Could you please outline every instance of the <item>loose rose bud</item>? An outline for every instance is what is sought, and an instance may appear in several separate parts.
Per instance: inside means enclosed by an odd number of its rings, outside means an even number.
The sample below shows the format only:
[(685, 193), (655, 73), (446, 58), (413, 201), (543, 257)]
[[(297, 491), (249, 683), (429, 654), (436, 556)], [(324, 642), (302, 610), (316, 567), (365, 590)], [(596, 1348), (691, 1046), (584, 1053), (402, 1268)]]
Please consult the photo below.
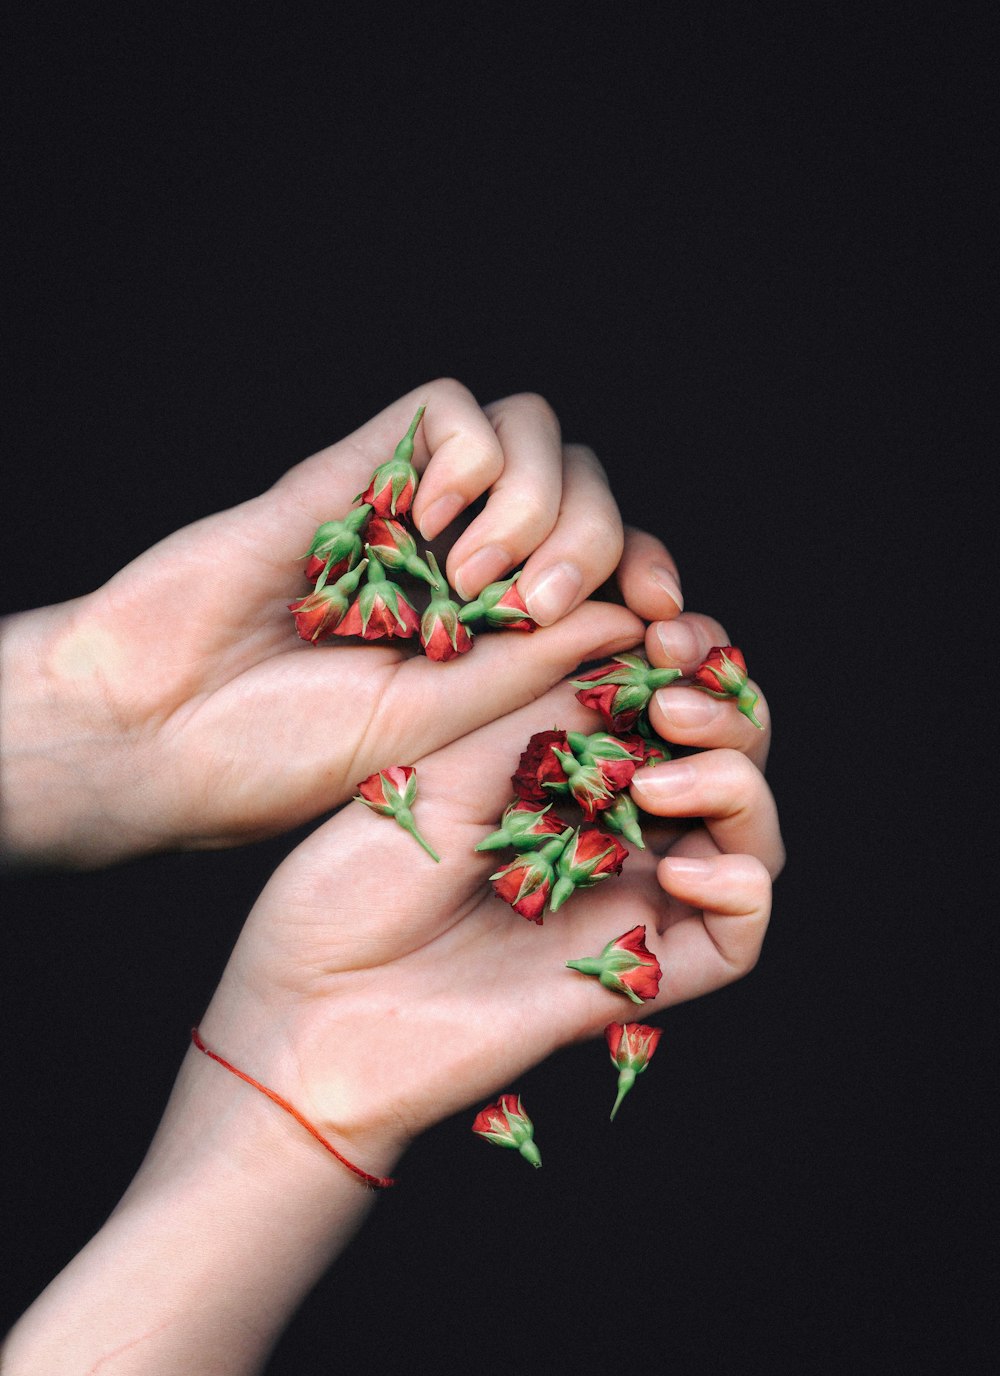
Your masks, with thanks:
[(601, 811), (599, 819), (600, 825), (615, 833), (623, 836), (632, 844), (640, 849), (646, 849), (638, 819), (639, 811), (630, 794), (625, 791), (616, 796), (612, 804), (607, 808)]
[(333, 634), (343, 636), (358, 636), (370, 640), (386, 637), (408, 638), (419, 631), (419, 617), (403, 590), (388, 578), (377, 558), (369, 555), (367, 562), (367, 582)]
[(378, 516), (400, 516), (409, 512), (417, 488), (418, 476), (412, 464), (415, 434), (426, 408), (420, 406), (406, 434), (396, 447), (393, 458), (377, 468), (367, 489), (360, 496), (360, 500), (370, 504)]
[(448, 585), (431, 551), (427, 551), (434, 588), (430, 602), (421, 619), (420, 628), (421, 645), (429, 658), (436, 661), (447, 661), (472, 649), (473, 634), (459, 620), (459, 608), (457, 603), (450, 598)]
[(373, 516), (366, 526), (365, 539), (369, 551), (374, 553), (384, 567), (394, 570), (402, 570), (434, 587), (437, 581), (429, 566), (416, 552), (416, 543), (414, 538), (401, 522), (388, 517)]
[(576, 732), (568, 732), (567, 739), (570, 749), (581, 765), (597, 764), (609, 786), (618, 791), (628, 786), (636, 769), (645, 762), (646, 751), (641, 737), (634, 735), (612, 735), (606, 732), (600, 732), (589, 735)]
[(409, 832), (435, 861), (439, 861), (439, 857), (417, 830), (411, 810), (417, 791), (416, 769), (411, 766), (391, 766), (369, 776), (358, 785), (358, 793), (353, 800), (361, 802), (379, 815), (391, 817), (405, 830)]
[(579, 888), (588, 888), (612, 874), (619, 875), (629, 851), (613, 836), (594, 827), (576, 830), (557, 859), (556, 868), (557, 877), (549, 901), (550, 911), (555, 912)]
[(681, 671), (676, 669), (655, 669), (640, 655), (621, 653), (613, 658), (610, 662), (571, 681), (573, 686), (579, 689), (576, 696), (582, 704), (600, 713), (607, 728), (612, 731), (629, 731), (636, 725), (640, 715), (655, 690), (671, 683), (681, 676)]
[(624, 994), (637, 1004), (655, 997), (658, 992), (662, 971), (657, 959), (645, 946), (645, 926), (641, 924), (607, 944), (600, 956), (567, 962), (568, 967), (588, 975), (596, 976), (607, 989)]
[(566, 828), (560, 835), (546, 842), (535, 852), (517, 855), (509, 864), (489, 877), (496, 894), (507, 902), (522, 916), (542, 926), (543, 913), (555, 879), (554, 863), (572, 834), (572, 828)]
[(520, 1097), (509, 1093), (501, 1096), (498, 1102), (488, 1105), (477, 1114), (471, 1130), (488, 1141), (500, 1146), (515, 1149), (536, 1168), (541, 1166), (540, 1154), (533, 1140), (533, 1124), (524, 1110)]
[(763, 726), (755, 715), (753, 709), (760, 696), (749, 687), (746, 662), (742, 652), (735, 646), (712, 647), (706, 658), (691, 676), (692, 686), (699, 688), (718, 698), (734, 698), (740, 711), (760, 730)]
[(520, 575), (520, 570), (510, 578), (487, 585), (476, 599), (465, 604), (459, 614), (461, 621), (467, 623), (482, 619), (488, 625), (510, 630), (535, 631), (537, 624), (528, 612), (515, 583)]
[(371, 514), (372, 507), (366, 504), (351, 510), (343, 519), (324, 522), (317, 529), (307, 553), (306, 577), (315, 582), (321, 578), (320, 587), (337, 580), (342, 574), (355, 566), (362, 557), (363, 548), (360, 532)]
[(566, 752), (553, 745), (552, 751), (565, 772), (569, 793), (580, 806), (587, 820), (592, 821), (600, 810), (611, 805), (618, 791), (606, 777), (600, 763), (581, 765), (572, 752)]
[(545, 844), (553, 835), (561, 835), (565, 828), (563, 822), (557, 817), (549, 815), (550, 805), (543, 807), (536, 803), (516, 798), (504, 811), (499, 829), (492, 833), (474, 848), (478, 853), (513, 847), (520, 852), (525, 852)]
[(604, 1029), (612, 1063), (619, 1069), (617, 1096), (610, 1115), (613, 1120), (624, 1097), (633, 1086), (636, 1076), (645, 1070), (655, 1051), (662, 1034), (662, 1030), (648, 1025), (636, 1023), (611, 1023)]
[(532, 735), (520, 758), (518, 766), (511, 780), (515, 794), (520, 798), (528, 801), (549, 802), (553, 794), (560, 795), (567, 794), (569, 790), (566, 774), (554, 750), (561, 749), (565, 751), (569, 748), (566, 733), (558, 730), (538, 732)]
[(356, 568), (341, 576), (336, 583), (317, 587), (311, 594), (288, 605), (288, 609), (294, 613), (297, 631), (300, 637), (315, 644), (320, 639), (334, 634), (348, 611), (350, 595), (354, 592), (368, 562), (363, 560)]
[(640, 714), (636, 724), (636, 735), (619, 731), (618, 738), (629, 745), (630, 750), (636, 754), (642, 753), (642, 766), (649, 766), (671, 760), (673, 756), (670, 744), (662, 740), (654, 731), (649, 722), (645, 708)]

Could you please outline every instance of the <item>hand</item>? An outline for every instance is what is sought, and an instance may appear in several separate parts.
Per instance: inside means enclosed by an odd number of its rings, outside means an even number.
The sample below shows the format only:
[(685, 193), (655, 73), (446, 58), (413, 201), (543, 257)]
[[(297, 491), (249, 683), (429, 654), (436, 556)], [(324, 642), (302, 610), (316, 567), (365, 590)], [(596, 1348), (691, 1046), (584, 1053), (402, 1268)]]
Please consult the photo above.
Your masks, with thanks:
[[(511, 798), (510, 776), (530, 735), (555, 726), (591, 731), (599, 725), (564, 682), (536, 702), (418, 762), (417, 826), (442, 858), (437, 866), (393, 823), (355, 804), (316, 830), (276, 871), (250, 916), (202, 1029), (207, 1041), (231, 1059), (293, 1083), (292, 1100), (347, 1145), (347, 1154), (378, 1172), (406, 1141), (438, 1119), (516, 1085), (517, 1075), (564, 1043), (598, 1034), (610, 1020), (634, 1021), (746, 974), (757, 958), (770, 910), (771, 881), (784, 864), (775, 806), (761, 772), (770, 734), (765, 700), (757, 708), (765, 729), (759, 732), (729, 704), (687, 688), (669, 687), (651, 709), (654, 725), (664, 730), (673, 696), (712, 704), (707, 723), (684, 727), (686, 742), (702, 753), (637, 772), (631, 791), (639, 804), (662, 821), (645, 825), (648, 850), (632, 852), (621, 875), (579, 892), (539, 928), (516, 914), (490, 890), (486, 878), (504, 857), (473, 852)], [(593, 954), (640, 922), (664, 972), (658, 999), (640, 1007), (565, 968), (566, 960)], [(706, 617), (685, 616), (673, 626), (683, 669), (692, 670), (713, 644), (728, 643), (722, 628)], [(675, 658), (658, 642), (654, 654), (661, 664)]]
[[(231, 846), (289, 829), (341, 804), (363, 778), (382, 765), (414, 759), (535, 698), (575, 667), (577, 654), (598, 657), (635, 642), (642, 629), (626, 609), (583, 601), (611, 574), (624, 548), (619, 514), (596, 458), (582, 446), (562, 445), (557, 420), (541, 397), (513, 396), (481, 410), (463, 386), (446, 379), (411, 392), (343, 441), (294, 467), (263, 495), (177, 532), (137, 559), (99, 590), (74, 602), (10, 618), (4, 634), (5, 845), (11, 859), (93, 866), (158, 848)], [(320, 521), (345, 513), (378, 464), (388, 458), (421, 402), (428, 407), (417, 435), (416, 466), (424, 470), (412, 514), (424, 537), (433, 538), (477, 497), (488, 495), (484, 508), (457, 538), (447, 558), (447, 576), (467, 598), (526, 559), (519, 587), (545, 631), (482, 635), (471, 654), (446, 664), (432, 663), (396, 642), (309, 645), (297, 640), (286, 603), (307, 590), (300, 559)], [(621, 583), (640, 616), (671, 617), (680, 609), (676, 570), (660, 542), (633, 532), (622, 565)]]

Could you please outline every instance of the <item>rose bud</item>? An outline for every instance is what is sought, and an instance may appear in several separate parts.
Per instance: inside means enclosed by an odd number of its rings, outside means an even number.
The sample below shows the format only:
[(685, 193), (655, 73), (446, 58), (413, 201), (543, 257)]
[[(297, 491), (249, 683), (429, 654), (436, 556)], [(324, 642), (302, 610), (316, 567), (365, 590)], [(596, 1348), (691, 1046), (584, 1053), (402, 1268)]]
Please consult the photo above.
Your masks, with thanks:
[(637, 735), (619, 731), (618, 738), (628, 745), (633, 754), (642, 754), (642, 766), (650, 766), (673, 759), (671, 747), (654, 732), (649, 722), (645, 708), (640, 714), (636, 724)]
[(636, 1004), (654, 998), (658, 992), (662, 971), (656, 958), (645, 946), (645, 926), (641, 924), (606, 945), (600, 956), (566, 962), (567, 966), (584, 974), (596, 976), (607, 989), (624, 994)]
[(513, 1094), (503, 1094), (497, 1103), (488, 1105), (477, 1114), (472, 1126), (472, 1132), (497, 1145), (515, 1149), (536, 1168), (541, 1166), (540, 1154), (533, 1140), (533, 1124), (524, 1110), (520, 1097)]
[(558, 818), (549, 814), (550, 805), (543, 807), (537, 803), (516, 799), (505, 808), (499, 828), (474, 847), (477, 852), (485, 852), (513, 847), (520, 852), (528, 851), (543, 845), (554, 835), (561, 835), (565, 828), (564, 823)]
[(450, 598), (448, 585), (432, 553), (427, 551), (434, 579), (431, 601), (421, 619), (420, 628), (420, 641), (428, 658), (437, 661), (447, 661), (471, 649), (473, 641), (472, 633), (458, 620), (459, 606)]
[(307, 554), (306, 577), (314, 582), (322, 576), (320, 587), (339, 578), (343, 573), (354, 567), (362, 556), (363, 548), (360, 532), (371, 514), (372, 507), (366, 504), (351, 510), (343, 520), (333, 520), (322, 523), (317, 529)]
[(401, 588), (388, 579), (378, 560), (369, 554), (367, 562), (367, 581), (344, 618), (336, 628), (334, 634), (344, 636), (359, 636), (368, 640), (386, 637), (408, 638), (419, 631), (419, 616)]
[(359, 791), (354, 800), (361, 802), (379, 815), (391, 817), (405, 830), (409, 832), (435, 861), (439, 861), (439, 857), (418, 831), (412, 815), (411, 808), (417, 793), (416, 769), (411, 766), (391, 766), (369, 776), (357, 786)]
[(712, 647), (706, 658), (691, 676), (691, 685), (709, 693), (716, 698), (735, 698), (739, 711), (744, 715), (759, 729), (764, 729), (753, 710), (760, 696), (749, 687), (746, 662), (742, 652), (735, 646)]
[(662, 1030), (648, 1025), (636, 1023), (611, 1023), (604, 1029), (612, 1063), (619, 1069), (617, 1096), (610, 1115), (612, 1121), (624, 1097), (633, 1086), (636, 1076), (645, 1070), (655, 1051), (662, 1034)]
[(359, 500), (370, 504), (379, 517), (403, 515), (410, 510), (418, 482), (418, 476), (412, 464), (415, 434), (426, 408), (421, 406), (414, 417), (406, 434), (396, 447), (393, 458), (377, 468), (367, 489), (360, 496)]
[(464, 624), (482, 619), (488, 625), (510, 630), (535, 631), (537, 624), (528, 612), (515, 583), (520, 575), (520, 570), (510, 578), (487, 585), (475, 600), (467, 602), (458, 615)]
[(556, 866), (557, 877), (549, 901), (550, 911), (555, 912), (579, 888), (591, 887), (611, 874), (620, 874), (629, 850), (613, 836), (594, 827), (576, 830), (557, 859)]
[(562, 795), (569, 792), (566, 774), (553, 748), (569, 749), (565, 731), (553, 730), (533, 734), (521, 755), (518, 766), (511, 780), (515, 794), (520, 798), (529, 801), (546, 802), (551, 800), (553, 794)]
[(413, 537), (401, 522), (388, 517), (373, 516), (367, 524), (365, 538), (368, 549), (375, 554), (384, 567), (394, 570), (402, 570), (434, 587), (438, 581), (428, 565), (416, 552), (416, 543)]
[(638, 819), (639, 809), (628, 792), (622, 792), (616, 796), (612, 804), (601, 811), (599, 819), (600, 825), (615, 833), (623, 836), (632, 844), (640, 849), (646, 849)]
[(542, 926), (544, 910), (555, 879), (554, 864), (572, 833), (572, 828), (566, 828), (560, 835), (547, 841), (535, 852), (517, 855), (509, 864), (489, 877), (496, 894), (507, 902), (522, 916)]
[(679, 669), (655, 669), (640, 655), (621, 653), (609, 662), (570, 681), (578, 690), (576, 697), (582, 704), (599, 712), (610, 731), (631, 730), (655, 690), (671, 683), (682, 675)]
[(348, 611), (350, 596), (356, 588), (365, 569), (367, 561), (363, 560), (356, 567), (340, 577), (336, 583), (318, 587), (305, 597), (289, 604), (288, 609), (294, 613), (297, 631), (300, 637), (315, 644), (321, 638), (334, 634)]
[(607, 780), (600, 764), (581, 765), (572, 752), (565, 752), (554, 746), (551, 750), (566, 773), (568, 791), (581, 808), (587, 821), (592, 821), (600, 810), (611, 805), (617, 792), (616, 788)]
[(589, 735), (570, 731), (567, 735), (568, 746), (578, 761), (584, 765), (597, 764), (609, 786), (618, 791), (628, 786), (636, 769), (645, 762), (645, 749), (640, 737), (633, 735), (612, 735), (606, 732), (600, 732)]

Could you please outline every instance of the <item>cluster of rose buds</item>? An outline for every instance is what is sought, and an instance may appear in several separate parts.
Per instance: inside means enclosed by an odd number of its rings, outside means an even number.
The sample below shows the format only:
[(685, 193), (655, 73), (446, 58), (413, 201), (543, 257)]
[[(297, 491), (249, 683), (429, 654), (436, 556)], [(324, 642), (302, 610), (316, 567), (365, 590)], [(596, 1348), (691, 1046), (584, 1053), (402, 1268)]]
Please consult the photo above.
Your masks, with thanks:
[[(620, 872), (629, 852), (617, 836), (644, 848), (636, 805), (627, 790), (637, 768), (671, 759), (671, 747), (657, 736), (649, 721), (648, 706), (654, 692), (679, 681), (735, 703), (739, 711), (760, 728), (754, 709), (759, 696), (750, 688), (744, 654), (734, 646), (713, 647), (703, 662), (687, 677), (676, 669), (655, 669), (639, 654), (618, 654), (608, 663), (572, 680), (579, 702), (600, 714), (605, 729), (589, 735), (557, 729), (535, 733), (527, 743), (511, 781), (516, 797), (506, 806), (498, 828), (477, 845), (477, 852), (513, 848), (516, 857), (490, 877), (495, 892), (524, 917), (540, 925), (545, 911), (555, 912), (574, 891)], [(599, 955), (567, 961), (565, 966), (640, 1004), (657, 996), (663, 971), (645, 943), (646, 928), (641, 924), (608, 942)], [(611, 1060), (620, 1073), (611, 1119), (656, 1050), (662, 1030), (642, 1023), (611, 1023), (604, 1029)], [(519, 1097), (509, 1092), (477, 1114), (472, 1130), (492, 1143), (517, 1149), (537, 1166), (540, 1162), (531, 1124)], [(578, 806), (587, 825), (574, 826), (552, 810), (556, 805)]]
[[(315, 585), (311, 593), (289, 604), (300, 637), (314, 644), (331, 636), (356, 636), (366, 640), (417, 637), (427, 657), (446, 662), (472, 648), (474, 628), (491, 627), (532, 631), (536, 628), (517, 587), (518, 573), (489, 585), (471, 602), (456, 601), (431, 551), (422, 559), (405, 521), (417, 489), (418, 476), (412, 462), (415, 435), (426, 408), (420, 407), (390, 460), (376, 468), (368, 486), (345, 517), (324, 522), (318, 527), (306, 556), (305, 575)], [(430, 600), (422, 614), (396, 579), (406, 575), (430, 589)]]

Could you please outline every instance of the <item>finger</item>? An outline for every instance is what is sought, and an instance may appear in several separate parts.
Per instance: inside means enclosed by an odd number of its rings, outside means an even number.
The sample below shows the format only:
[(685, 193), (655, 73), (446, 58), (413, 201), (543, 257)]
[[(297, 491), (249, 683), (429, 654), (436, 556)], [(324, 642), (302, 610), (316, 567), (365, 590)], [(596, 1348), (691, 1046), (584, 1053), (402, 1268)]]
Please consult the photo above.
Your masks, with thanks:
[[(487, 583), (497, 580), (523, 561), (551, 531), (559, 515), (563, 484), (563, 454), (558, 420), (547, 402), (532, 393), (513, 396), (486, 408), (501, 459), (501, 470), (491, 482), (487, 504), (457, 540), (448, 557), (448, 577), (463, 598), (475, 597)], [(436, 473), (436, 454), (427, 474)]]
[(673, 558), (661, 541), (651, 534), (626, 525), (623, 554), (617, 571), (617, 580), (627, 606), (644, 620), (669, 622), (681, 612), (684, 605), (677, 566)]
[(717, 620), (702, 614), (688, 612), (673, 619), (658, 620), (647, 628), (645, 640), (646, 655), (656, 668), (677, 668), (686, 674), (693, 672), (702, 662), (713, 647), (730, 643), (725, 630)]
[(717, 749), (637, 771), (631, 783), (632, 796), (639, 807), (660, 817), (701, 817), (710, 835), (723, 853), (743, 853), (757, 857), (775, 877), (783, 867), (785, 855), (774, 799), (759, 769), (743, 754), (733, 749)]
[(680, 684), (672, 684), (655, 692), (648, 706), (649, 719), (654, 729), (664, 740), (680, 745), (705, 749), (728, 748), (742, 752), (763, 772), (771, 741), (771, 721), (767, 704), (761, 693), (754, 708), (762, 728), (756, 727), (739, 711), (732, 700), (717, 699), (698, 689)]
[(684, 847), (660, 861), (656, 875), (666, 894), (693, 910), (693, 915), (672, 923), (665, 932), (662, 948), (665, 967), (675, 972), (686, 972), (688, 989), (696, 980), (698, 994), (748, 974), (758, 960), (771, 911), (772, 881), (765, 864), (751, 855), (711, 853), (715, 848), (704, 844), (699, 848), (693, 835), (688, 850), (702, 849), (703, 854), (683, 853)]
[(564, 450), (562, 493), (558, 516), (549, 535), (534, 550), (522, 571), (519, 587), (530, 614), (542, 625), (550, 625), (582, 602), (608, 578), (620, 560), (624, 539), (620, 515), (602, 468), (593, 452), (584, 446), (568, 445)]

